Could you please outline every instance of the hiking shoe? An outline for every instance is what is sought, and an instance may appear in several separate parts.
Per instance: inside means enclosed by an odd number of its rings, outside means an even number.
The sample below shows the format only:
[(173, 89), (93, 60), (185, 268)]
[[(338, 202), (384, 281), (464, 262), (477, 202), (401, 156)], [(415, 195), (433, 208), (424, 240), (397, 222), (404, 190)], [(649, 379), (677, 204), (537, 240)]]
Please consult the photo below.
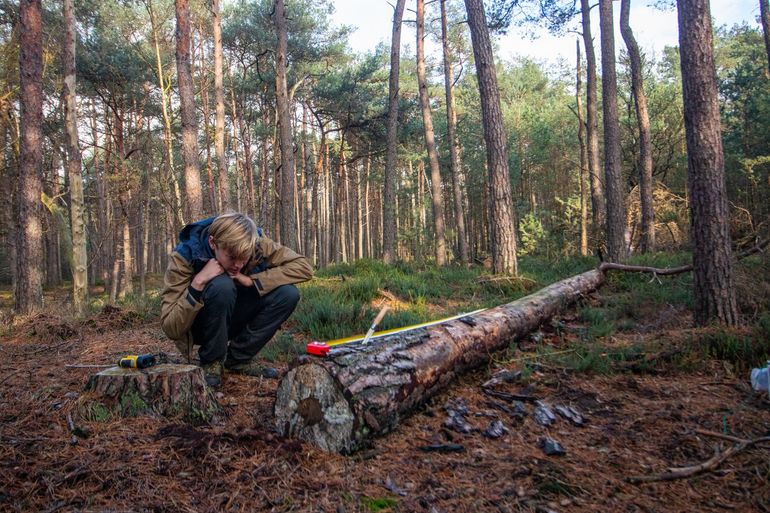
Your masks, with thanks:
[(246, 362), (228, 361), (225, 362), (225, 367), (228, 372), (256, 377), (262, 377), (270, 379), (278, 379), (279, 375), (277, 369), (270, 367), (264, 366), (254, 360), (244, 361)]
[(223, 373), (223, 366), (221, 361), (217, 360), (216, 361), (203, 365), (202, 366), (204, 373), (204, 378), (207, 385), (213, 388), (217, 388), (221, 386), (221, 382)]

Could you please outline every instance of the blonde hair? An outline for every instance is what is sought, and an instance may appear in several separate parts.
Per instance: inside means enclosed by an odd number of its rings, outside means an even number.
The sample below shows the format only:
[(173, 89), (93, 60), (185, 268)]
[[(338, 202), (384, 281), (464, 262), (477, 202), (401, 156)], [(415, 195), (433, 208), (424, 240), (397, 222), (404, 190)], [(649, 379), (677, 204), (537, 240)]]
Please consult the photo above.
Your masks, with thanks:
[(258, 238), (256, 225), (254, 221), (243, 213), (229, 213), (218, 216), (212, 223), (209, 228), (209, 235), (213, 237), (213, 242), (221, 249), (225, 251), (235, 258), (243, 258), (247, 259), (253, 256), (256, 246)]

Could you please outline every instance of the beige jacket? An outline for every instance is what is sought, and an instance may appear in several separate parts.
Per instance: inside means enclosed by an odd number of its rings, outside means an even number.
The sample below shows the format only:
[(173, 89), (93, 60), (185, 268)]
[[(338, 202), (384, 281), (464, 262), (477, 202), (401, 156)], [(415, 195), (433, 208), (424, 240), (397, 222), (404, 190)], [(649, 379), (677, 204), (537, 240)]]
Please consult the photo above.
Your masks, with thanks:
[[(162, 293), (161, 320), (162, 331), (173, 340), (184, 357), (191, 358), (193, 342), (190, 330), (197, 313), (204, 307), (203, 303), (196, 300), (189, 292), (188, 288), (195, 274), (192, 263), (187, 261), (178, 251), (171, 253), (164, 279), (164, 289)], [(250, 275), (260, 295), (265, 295), (281, 285), (298, 283), (310, 280), (313, 275), (312, 267), (308, 259), (292, 250), (277, 243), (262, 235), (258, 243), (257, 256), (246, 265), (247, 270), (257, 267), (266, 268), (262, 271)]]

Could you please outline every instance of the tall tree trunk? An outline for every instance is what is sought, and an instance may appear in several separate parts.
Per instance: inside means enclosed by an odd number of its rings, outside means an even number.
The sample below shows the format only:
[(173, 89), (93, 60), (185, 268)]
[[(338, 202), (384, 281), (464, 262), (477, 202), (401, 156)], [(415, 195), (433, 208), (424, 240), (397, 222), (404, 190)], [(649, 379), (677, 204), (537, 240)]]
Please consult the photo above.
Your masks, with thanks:
[(506, 141), (490, 37), (488, 32), (482, 0), (465, 0), (476, 66), (479, 89), (486, 146), (488, 171), (488, 186), (490, 206), (490, 234), (493, 271), (499, 274), (518, 274), (517, 261), (516, 227), (508, 168)]
[(606, 203), (600, 169), (600, 160), (598, 118), (598, 105), (596, 60), (593, 39), (591, 34), (590, 11), (589, 0), (581, 0), (582, 33), (586, 55), (587, 72), (586, 83), (586, 128), (588, 159), (588, 169), (591, 192), (593, 236), (595, 248), (599, 249), (603, 245), (606, 216)]
[(612, 0), (600, 0), (601, 55), (602, 59), (602, 89), (605, 159), (604, 164), (607, 201), (607, 248), (609, 260), (613, 262), (622, 262), (626, 256), (624, 235), (625, 231), (624, 198), (620, 148), (620, 133), (617, 103), (617, 83), (615, 67), (615, 52), (613, 26), (613, 11)]
[(223, 64), (222, 53), (221, 20), (219, 0), (211, 0), (214, 47), (214, 84), (216, 108), (215, 133), (215, 149), (218, 173), (218, 194), (220, 211), (225, 212), (231, 208), (232, 201), (228, 177), (227, 163), (225, 157), (225, 146), (224, 142), (225, 122), (224, 92), (223, 85)]
[(163, 71), (157, 24), (153, 7), (152, 0), (144, 0), (147, 9), (151, 25), (156, 64), (156, 70), (161, 97), (161, 109), (164, 125), (164, 138), (166, 154), (165, 158), (164, 173), (165, 180), (161, 183), (161, 191), (166, 192), (166, 187), (170, 188), (169, 192), (172, 196), (166, 201), (173, 211), (177, 227), (181, 228), (184, 224), (180, 186), (174, 168), (174, 160), (172, 138), (171, 121), (168, 109), (170, 84), (166, 82)]
[(453, 66), (449, 48), (446, 6), (446, 0), (441, 0), (440, 4), (441, 12), (442, 42), (442, 49), (444, 68), (445, 89), (447, 116), (447, 142), (450, 152), (450, 161), (454, 204), (455, 220), (458, 242), (459, 261), (466, 265), (469, 261), (468, 243), (466, 234), (461, 183), (460, 147), (456, 132), (457, 119), (455, 105)]
[(198, 46), (200, 53), (200, 91), (203, 114), (203, 129), (206, 158), (207, 200), (208, 206), (204, 201), (204, 212), (208, 215), (218, 212), (216, 189), (214, 182), (213, 170), (211, 152), (211, 142), (209, 126), (210, 120), (210, 109), (208, 79), (206, 68), (206, 64), (203, 35), (204, 31), (203, 20), (199, 25), (199, 42)]
[(430, 107), (430, 101), (427, 84), (425, 66), (424, 43), (424, 0), (417, 0), (416, 58), (417, 76), (425, 139), (431, 172), (432, 206), (435, 242), (434, 250), (437, 265), (442, 266), (446, 264), (445, 223), (444, 218), (442, 185), (437, 153), (435, 145), (435, 138)]
[(581, 221), (580, 246), (580, 251), (582, 256), (588, 255), (588, 246), (587, 227), (588, 221), (587, 202), (588, 204), (587, 191), (588, 187), (587, 180), (587, 150), (585, 142), (585, 125), (583, 116), (582, 101), (582, 83), (581, 60), (580, 41), (576, 40), (576, 47), (577, 60), (576, 65), (576, 112), (578, 124), (579, 160), (580, 217)]
[(292, 126), (290, 114), (286, 71), (288, 50), (286, 18), (284, 8), (284, 0), (275, 0), (274, 7), (275, 24), (278, 42), (276, 57), (276, 90), (277, 112), (279, 121), (280, 137), (281, 164), (280, 199), (281, 204), (280, 221), (281, 242), (286, 246), (296, 248), (297, 244), (295, 213), (294, 209), (295, 201), (294, 193), (295, 189), (295, 173), (292, 136)]
[(184, 174), (186, 209), (187, 221), (194, 221), (203, 216), (203, 204), (198, 155), (197, 127), (190, 57), (190, 16), (188, 0), (175, 0), (176, 14), (176, 56), (182, 127), (182, 149), (184, 165)]
[(42, 9), (40, 0), (20, 0), (20, 47), (19, 54), (21, 127), (20, 164), (19, 168), (17, 224), (19, 228), (17, 240), (16, 269), (15, 310), (23, 314), (30, 313), (42, 308), (43, 254), (43, 239), (40, 200), (42, 189), (41, 177), (42, 163), (42, 73), (43, 68), (42, 53)]
[(63, 0), (63, 14), (65, 30), (64, 53), (64, 86), (63, 91), (65, 107), (67, 169), (70, 187), (70, 209), (72, 244), (72, 255), (73, 303), (74, 309), (77, 315), (82, 315), (85, 310), (88, 294), (87, 263), (87, 242), (84, 217), (84, 201), (82, 171), (82, 161), (78, 138), (77, 119), (75, 57), (76, 53), (75, 38), (75, 21), (72, 10), (72, 0)]
[(401, 34), (401, 29), (405, 0), (397, 0), (393, 18), (390, 59), (389, 90), (389, 102), (387, 128), (386, 159), (383, 196), (383, 215), (382, 246), (383, 260), (386, 264), (393, 263), (396, 257), (396, 222), (394, 209), (395, 203), (396, 162), (397, 158), (398, 142), (399, 81)]
[(768, 68), (766, 71), (766, 76), (770, 76), (770, 0), (759, 0), (761, 22), (762, 24), (766, 54), (768, 61)]
[(647, 107), (647, 101), (644, 89), (642, 64), (640, 51), (629, 23), (630, 11), (630, 0), (622, 0), (620, 22), (621, 33), (629, 53), (632, 81), (632, 92), (635, 102), (639, 134), (639, 163), (640, 183), (641, 227), (641, 253), (651, 252), (655, 250), (655, 237), (652, 172), (653, 168), (651, 145), (650, 123)]
[(684, 111), (688, 164), (688, 184), (690, 200), (694, 277), (695, 323), (702, 326), (715, 321), (728, 325), (738, 324), (738, 313), (735, 295), (724, 165), (716, 76), (713, 52), (712, 25), (708, 0), (677, 0)]

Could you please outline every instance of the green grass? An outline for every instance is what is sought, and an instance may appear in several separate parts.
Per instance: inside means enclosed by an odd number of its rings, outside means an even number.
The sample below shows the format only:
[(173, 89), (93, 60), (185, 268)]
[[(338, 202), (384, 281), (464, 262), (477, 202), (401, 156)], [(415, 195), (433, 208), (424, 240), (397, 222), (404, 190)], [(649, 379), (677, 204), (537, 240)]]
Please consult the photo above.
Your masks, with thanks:
[(368, 511), (375, 513), (382, 511), (389, 511), (398, 504), (397, 499), (388, 497), (382, 498), (371, 498), (367, 496), (363, 496), (361, 499), (361, 505)]

